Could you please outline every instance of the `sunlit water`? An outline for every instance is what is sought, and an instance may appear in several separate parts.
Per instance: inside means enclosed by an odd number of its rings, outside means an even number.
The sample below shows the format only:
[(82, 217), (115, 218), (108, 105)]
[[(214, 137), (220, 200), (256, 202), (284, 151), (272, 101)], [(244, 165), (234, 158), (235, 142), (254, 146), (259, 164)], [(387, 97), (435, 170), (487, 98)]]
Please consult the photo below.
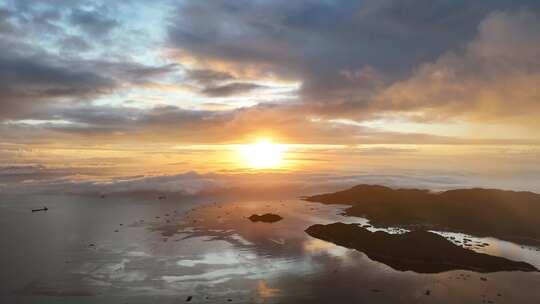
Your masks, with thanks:
[[(421, 274), (397, 271), (385, 265), (371, 260), (362, 253), (310, 237), (303, 231), (312, 224), (339, 222), (368, 224), (366, 219), (341, 216), (344, 206), (331, 206), (291, 199), (241, 202), (201, 201), (170, 197), (161, 200), (149, 195), (126, 197), (80, 197), (74, 196), (0, 197), (2, 303), (158, 303), (181, 303), (191, 297), (190, 303), (350, 303), (354, 302), (409, 303), (540, 303), (540, 275), (536, 273), (510, 272), (479, 274), (468, 271), (453, 271), (437, 274)], [(469, 249), (524, 261), (540, 267), (540, 252), (535, 248), (525, 247), (491, 238), (476, 238), (464, 235), (442, 233), (461, 245), (464, 238), (471, 239)], [(252, 214), (277, 213), (285, 219), (276, 223), (253, 223), (246, 218)], [(47, 205), (50, 211), (33, 213), (30, 209)]]

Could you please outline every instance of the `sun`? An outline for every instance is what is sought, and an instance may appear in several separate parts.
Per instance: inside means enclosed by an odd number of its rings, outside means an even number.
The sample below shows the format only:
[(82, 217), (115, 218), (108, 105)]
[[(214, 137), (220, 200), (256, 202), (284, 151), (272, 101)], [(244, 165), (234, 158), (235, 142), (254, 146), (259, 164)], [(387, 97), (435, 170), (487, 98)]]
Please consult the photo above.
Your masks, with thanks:
[(256, 169), (265, 169), (278, 168), (282, 165), (283, 161), (283, 155), (286, 150), (285, 145), (273, 143), (267, 139), (261, 139), (256, 142), (251, 144), (242, 145), (241, 151), (245, 164), (249, 167)]

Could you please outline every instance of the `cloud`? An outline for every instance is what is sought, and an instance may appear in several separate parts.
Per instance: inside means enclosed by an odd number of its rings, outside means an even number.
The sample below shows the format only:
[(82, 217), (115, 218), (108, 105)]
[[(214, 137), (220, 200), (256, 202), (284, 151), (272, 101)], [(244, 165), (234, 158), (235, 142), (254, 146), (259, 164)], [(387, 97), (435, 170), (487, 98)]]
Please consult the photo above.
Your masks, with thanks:
[(235, 77), (230, 74), (225, 72), (208, 69), (190, 69), (192, 70), (187, 70), (186, 75), (186, 80), (195, 82), (200, 84), (207, 85), (211, 85), (225, 81), (235, 80)]
[[(533, 1), (497, 1), (481, 2), (437, 0), (407, 1), (390, 0), (378, 1), (343, 1), (320, 2), (308, 1), (190, 1), (180, 4), (176, 13), (170, 20), (168, 35), (171, 46), (188, 53), (201, 62), (213, 60), (239, 71), (248, 67), (259, 71), (259, 75), (272, 75), (284, 79), (296, 79), (302, 83), (301, 100), (306, 103), (306, 108), (321, 115), (362, 118), (382, 86), (407, 78), (415, 67), (434, 60), (451, 50), (458, 50), (474, 37), (478, 24), (490, 13), (497, 10), (509, 10), (522, 6), (534, 11), (538, 9), (538, 3)], [(369, 71), (365, 76), (352, 79), (349, 75)]]
[(0, 193), (66, 193), (88, 195), (106, 194), (111, 195), (135, 195), (143, 193), (172, 193), (203, 198), (207, 197), (218, 196), (222, 199), (229, 197), (240, 199), (249, 199), (270, 196), (301, 196), (334, 191), (345, 189), (360, 184), (376, 184), (399, 188), (417, 188), (438, 191), (460, 188), (483, 187), (498, 187), (506, 189), (532, 189), (539, 190), (538, 185), (518, 178), (511, 181), (494, 178), (488, 178), (472, 174), (440, 174), (434, 175), (427, 172), (422, 172), (402, 174), (340, 174), (318, 173), (237, 173), (233, 174), (221, 173), (208, 173), (188, 172), (169, 175), (113, 177), (106, 179), (81, 179), (74, 175), (68, 175), (69, 169), (60, 170), (36, 167), (34, 173), (32, 168), (4, 169), (7, 171), (20, 171), (11, 175), (0, 170), (0, 181), (5, 183), (0, 185)]
[(13, 26), (11, 24), (8, 19), (11, 17), (11, 13), (9, 10), (2, 8), (0, 8), (0, 33), (6, 34), (7, 33), (12, 33), (14, 30)]
[[(30, 56), (26, 56), (3, 49), (4, 53), (0, 55), (0, 119), (53, 119), (52, 114), (60, 107), (69, 108), (71, 103), (74, 107), (81, 103), (92, 101), (98, 97), (112, 94), (126, 84), (137, 86), (151, 83), (175, 72), (177, 67), (174, 63), (161, 66), (148, 66), (132, 62), (123, 62), (91, 60), (65, 60), (55, 56), (39, 53)], [(50, 117), (46, 117), (46, 113), (51, 113)], [(53, 115), (59, 117), (58, 113)]]
[(13, 118), (20, 116), (22, 112), (31, 112), (38, 108), (43, 107), (47, 102), (63, 100), (67, 98), (75, 98), (81, 100), (109, 92), (116, 85), (114, 80), (97, 74), (91, 71), (76, 69), (71, 66), (67, 66), (51, 62), (47, 62), (42, 58), (21, 56), (4, 52), (0, 57), (0, 119), (8, 117)]
[(186, 82), (193, 84), (192, 91), (197, 92), (208, 97), (218, 97), (241, 96), (256, 90), (266, 88), (266, 86), (260, 85), (255, 83), (240, 81), (241, 79), (225, 71), (216, 70), (207, 68), (203, 69), (189, 68), (185, 68), (183, 80)]
[(75, 36), (71, 35), (61, 39), (60, 44), (61, 44), (64, 51), (71, 52), (84, 53), (82, 52), (90, 51), (92, 48), (90, 44), (79, 36)]
[(223, 85), (206, 87), (201, 92), (206, 95), (212, 97), (225, 97), (234, 95), (238, 95), (247, 93), (257, 89), (264, 88), (264, 86), (259, 85), (251, 83), (244, 83), (234, 82), (236, 83), (231, 83)]
[[(181, 193), (187, 195), (207, 195), (229, 193), (234, 196), (247, 192), (259, 191), (265, 193), (281, 189), (281, 191), (293, 191), (299, 194), (311, 193), (348, 187), (365, 182), (404, 187), (423, 185), (431, 188), (456, 186), (459, 182), (451, 177), (408, 177), (396, 175), (342, 175), (299, 173), (240, 173), (234, 174), (212, 173), (203, 174), (195, 172), (189, 172), (172, 175), (116, 177), (106, 180), (83, 180), (73, 179), (67, 174), (70, 170), (64, 170), (63, 177), (59, 170), (36, 166), (14, 167), (0, 168), (0, 176), (6, 182), (11, 175), (11, 181), (18, 183), (7, 188), (0, 187), (0, 192), (9, 193), (23, 191), (27, 193), (53, 193), (57, 192), (85, 194), (98, 193), (110, 193), (164, 192)], [(22, 180), (21, 175), (27, 179)]]
[(118, 22), (114, 19), (101, 12), (107, 7), (101, 7), (100, 11), (96, 10), (86, 10), (76, 9), (72, 10), (69, 18), (72, 24), (78, 27), (88, 34), (95, 36), (101, 36), (106, 35), (116, 27), (118, 26)]
[(540, 16), (524, 10), (514, 12), (496, 12), (491, 14), (480, 24), (477, 37), (465, 46), (464, 52), (448, 52), (433, 62), (421, 64), (409, 78), (396, 82), (383, 91), (376, 99), (375, 107), (382, 110), (409, 112), (415, 111), (421, 113), (418, 118), (424, 120), (438, 120), (458, 117), (479, 121), (503, 121), (524, 124), (537, 124), (537, 118), (540, 113), (540, 93), (536, 88), (540, 87)]
[(44, 166), (38, 165), (24, 165), (20, 166), (8, 166), (0, 167), (0, 175), (26, 175), (35, 174), (40, 172), (46, 169)]
[[(434, 123), (453, 119), (479, 122), (498, 121), (537, 126), (539, 69), (538, 57), (538, 1), (528, 1), (404, 0), (330, 1), (238, 1), (130, 2), (126, 5), (103, 1), (44, 1), (35, 6), (32, 1), (20, 0), (0, 6), (0, 137), (15, 142), (46, 141), (54, 138), (67, 143), (89, 141), (96, 143), (148, 141), (192, 143), (239, 142), (263, 135), (290, 142), (313, 143), (484, 143), (490, 140), (458, 138), (406, 132), (387, 132), (369, 127), (361, 122), (388, 117)], [(185, 56), (167, 57), (168, 51)], [(211, 101), (223, 97), (217, 105)]]
[[(84, 144), (88, 146), (105, 144), (126, 145), (146, 143), (175, 145), (182, 144), (222, 144), (251, 142), (264, 137), (271, 138), (277, 142), (315, 144), (382, 144), (386, 143), (415, 144), (533, 144), (538, 142), (516, 139), (465, 139), (456, 137), (431, 135), (404, 131), (400, 132), (385, 131), (363, 126), (331, 120), (324, 120), (305, 116), (303, 106), (263, 104), (251, 107), (227, 110), (197, 110), (185, 109), (173, 106), (159, 106), (145, 109), (123, 106), (82, 105), (51, 107), (45, 112), (34, 115), (44, 120), (35, 122), (13, 121), (0, 126), (0, 134), (5, 142), (32, 143), (36, 144), (54, 141), (78, 145)], [(50, 116), (55, 119), (49, 121)]]
[[(35, 119), (44, 112), (46, 107), (57, 107), (59, 103), (66, 104), (89, 103), (103, 97), (111, 98), (122, 89), (144, 86), (160, 80), (178, 71), (178, 65), (170, 62), (149, 63), (135, 60), (133, 49), (141, 47), (131, 43), (134, 37), (134, 23), (125, 21), (125, 14), (134, 12), (119, 4), (100, 1), (68, 1), (62, 0), (33, 2), (26, 0), (4, 1), (0, 6), (0, 120), (25, 118)], [(123, 31), (122, 35), (109, 36), (113, 30)], [(137, 41), (140, 44), (147, 41), (139, 37)]]
[[(82, 103), (90, 103), (100, 97), (109, 96), (126, 86), (136, 87), (151, 84), (177, 72), (179, 68), (178, 64), (170, 63), (159, 65), (148, 65), (135, 62), (128, 59), (123, 60), (74, 58), (48, 51), (38, 46), (29, 45), (0, 35), (0, 122), (9, 119), (54, 119), (52, 115), (46, 118), (46, 113), (52, 113), (59, 107), (77, 106)], [(65, 39), (75, 39), (71, 42), (62, 41), (62, 43), (82, 43), (79, 47), (86, 48), (85, 42), (78, 37), (70, 36)]]
[(113, 78), (122, 83), (129, 83), (137, 85), (141, 85), (162, 79), (179, 71), (180, 67), (178, 64), (170, 63), (159, 65), (149, 65), (127, 60), (83, 60), (76, 62), (71, 62), (70, 65), (77, 65), (86, 67), (86, 68), (102, 75), (108, 75)]

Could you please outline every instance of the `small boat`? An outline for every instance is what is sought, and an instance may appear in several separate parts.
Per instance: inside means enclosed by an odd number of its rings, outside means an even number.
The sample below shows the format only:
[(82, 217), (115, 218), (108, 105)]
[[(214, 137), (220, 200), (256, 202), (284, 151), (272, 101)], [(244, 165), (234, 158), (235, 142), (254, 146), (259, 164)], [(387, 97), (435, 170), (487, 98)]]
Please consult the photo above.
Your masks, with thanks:
[(48, 209), (46, 206), (45, 207), (37, 209), (32, 209), (32, 212), (45, 211), (49, 210)]

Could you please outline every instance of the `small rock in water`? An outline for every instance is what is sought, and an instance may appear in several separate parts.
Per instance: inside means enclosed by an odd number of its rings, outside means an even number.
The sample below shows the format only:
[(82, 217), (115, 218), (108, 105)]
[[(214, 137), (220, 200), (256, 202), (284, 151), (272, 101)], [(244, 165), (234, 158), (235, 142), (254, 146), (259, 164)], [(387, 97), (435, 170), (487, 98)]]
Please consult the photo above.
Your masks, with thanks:
[(480, 277), (480, 280), (485, 281), (487, 281), (487, 278), (483, 277)]
[(254, 214), (249, 217), (249, 221), (250, 220), (253, 222), (258, 222), (273, 223), (279, 221), (283, 219), (282, 217), (276, 214), (268, 213), (261, 215)]
[(425, 291), (425, 295), (429, 296), (431, 292), (429, 289)]
[(192, 296), (189, 296), (186, 298), (186, 302), (190, 302), (192, 300)]

